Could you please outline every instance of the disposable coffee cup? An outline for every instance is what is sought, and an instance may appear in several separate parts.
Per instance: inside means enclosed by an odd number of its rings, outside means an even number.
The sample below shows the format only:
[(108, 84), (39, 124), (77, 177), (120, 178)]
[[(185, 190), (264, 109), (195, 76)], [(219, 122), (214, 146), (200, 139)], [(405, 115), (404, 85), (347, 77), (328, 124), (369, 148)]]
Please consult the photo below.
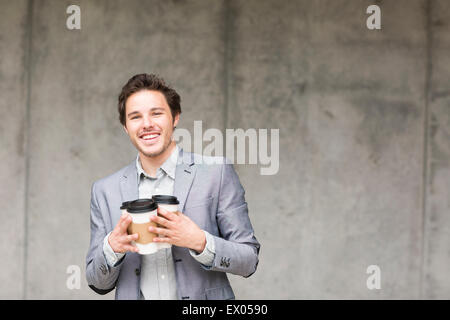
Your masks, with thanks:
[(168, 195), (154, 195), (153, 194), (152, 199), (158, 206), (163, 208), (167, 210), (167, 211), (174, 212), (178, 211), (178, 207), (179, 203), (177, 197)]
[(123, 202), (120, 208), (122, 215), (126, 213), (127, 211), (127, 209), (128, 205), (133, 201), (125, 201), (127, 202)]
[[(155, 195), (151, 197), (153, 200), (158, 206), (159, 207), (171, 212), (177, 212), (178, 210), (179, 201), (178, 201), (177, 197), (168, 195)], [(172, 245), (168, 243), (159, 243), (159, 247), (160, 249), (165, 248), (170, 248)]]
[(156, 223), (150, 221), (150, 216), (157, 216), (157, 204), (151, 199), (137, 199), (139, 200), (131, 201), (127, 206), (127, 212), (132, 216), (132, 221), (129, 226), (127, 230), (128, 234), (133, 234), (138, 233), (139, 236), (137, 240), (132, 242), (139, 250), (139, 254), (144, 255), (150, 254), (154, 253), (158, 251), (158, 243), (153, 242), (153, 238), (155, 238), (156, 234), (149, 232), (148, 229), (151, 226), (156, 227)]

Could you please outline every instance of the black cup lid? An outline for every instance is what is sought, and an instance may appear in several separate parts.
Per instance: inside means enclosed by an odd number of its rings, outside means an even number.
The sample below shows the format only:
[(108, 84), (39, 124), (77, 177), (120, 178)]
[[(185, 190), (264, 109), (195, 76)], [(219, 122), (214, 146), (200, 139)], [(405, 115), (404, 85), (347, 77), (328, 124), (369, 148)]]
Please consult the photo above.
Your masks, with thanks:
[(129, 208), (128, 207), (128, 205), (133, 201), (127, 201), (123, 202), (120, 208), (121, 210)]
[(178, 205), (179, 203), (177, 197), (168, 195), (153, 195), (152, 198), (157, 204), (167, 204), (171, 205), (174, 204)]
[(139, 199), (132, 201), (128, 204), (127, 209), (128, 213), (144, 213), (158, 209), (157, 208), (157, 204), (151, 199)]

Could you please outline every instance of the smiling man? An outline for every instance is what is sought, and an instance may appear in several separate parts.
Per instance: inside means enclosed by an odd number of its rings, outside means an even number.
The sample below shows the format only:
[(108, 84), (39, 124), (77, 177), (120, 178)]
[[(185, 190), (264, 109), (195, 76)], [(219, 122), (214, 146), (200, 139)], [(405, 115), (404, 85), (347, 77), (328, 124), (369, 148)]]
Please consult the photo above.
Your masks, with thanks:
[[(155, 75), (139, 74), (129, 80), (120, 93), (118, 106), (120, 122), (138, 152), (136, 159), (130, 164), (117, 172), (94, 183), (91, 195), (91, 239), (86, 261), (86, 275), (89, 286), (97, 293), (105, 294), (116, 288), (115, 299), (235, 299), (226, 272), (247, 277), (256, 271), (260, 246), (254, 235), (244, 195), (244, 190), (232, 165), (223, 160), (221, 165), (216, 161), (202, 161), (201, 155), (185, 152), (173, 141), (173, 133), (181, 115), (180, 98), (178, 93)], [(132, 220), (129, 214), (121, 215), (120, 207), (123, 202), (141, 198), (150, 198), (155, 194), (175, 195), (179, 201), (179, 212), (173, 213), (158, 208), (159, 217), (152, 218), (161, 228), (149, 227), (149, 231), (159, 235), (152, 241), (173, 244), (168, 248), (162, 249), (151, 255), (139, 255), (132, 241), (137, 239), (137, 234), (127, 235), (127, 229)]]

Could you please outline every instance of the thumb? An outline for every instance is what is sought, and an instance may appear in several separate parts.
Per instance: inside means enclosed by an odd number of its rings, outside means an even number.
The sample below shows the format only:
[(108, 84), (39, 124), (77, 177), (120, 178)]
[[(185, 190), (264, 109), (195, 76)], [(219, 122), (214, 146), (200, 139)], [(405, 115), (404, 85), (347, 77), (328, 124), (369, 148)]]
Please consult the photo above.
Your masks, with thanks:
[(127, 233), (128, 226), (129, 226), (132, 221), (132, 217), (128, 214), (125, 214), (122, 218), (123, 218), (119, 225), (119, 231), (122, 233)]

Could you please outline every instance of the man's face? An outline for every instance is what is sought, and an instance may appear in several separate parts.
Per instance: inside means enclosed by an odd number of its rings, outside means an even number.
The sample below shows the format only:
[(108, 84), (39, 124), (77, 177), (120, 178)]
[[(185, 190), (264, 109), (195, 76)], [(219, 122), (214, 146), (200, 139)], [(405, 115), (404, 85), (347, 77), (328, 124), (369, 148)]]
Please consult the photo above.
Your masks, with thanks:
[(170, 145), (174, 128), (177, 124), (179, 119), (178, 113), (173, 120), (170, 108), (163, 94), (159, 91), (141, 90), (129, 96), (126, 102), (125, 109), (126, 122), (124, 127), (132, 142), (140, 153), (148, 157), (156, 157), (164, 153)]

